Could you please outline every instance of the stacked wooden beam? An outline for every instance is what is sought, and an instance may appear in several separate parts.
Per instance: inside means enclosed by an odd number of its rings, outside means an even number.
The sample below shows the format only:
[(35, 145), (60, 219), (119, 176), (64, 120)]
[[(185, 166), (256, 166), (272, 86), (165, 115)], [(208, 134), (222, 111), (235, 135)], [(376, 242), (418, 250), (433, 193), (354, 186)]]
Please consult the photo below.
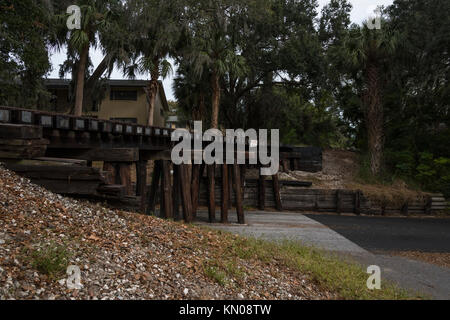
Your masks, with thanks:
[(442, 194), (433, 194), (431, 197), (431, 211), (442, 211), (450, 209), (450, 203), (448, 203)]
[(31, 159), (37, 157), (41, 157), (45, 155), (49, 141), (43, 138), (43, 132), (42, 127), (29, 125), (0, 124), (0, 158), (7, 159)]
[(22, 176), (29, 178), (32, 182), (41, 186), (51, 191), (59, 194), (74, 195), (82, 195), (91, 196), (100, 195), (103, 189), (107, 193), (120, 194), (121, 191), (111, 187), (104, 189), (108, 178), (106, 173), (96, 168), (92, 168), (87, 166), (85, 161), (53, 159), (47, 158), (38, 160), (15, 160), (5, 161), (6, 167)]

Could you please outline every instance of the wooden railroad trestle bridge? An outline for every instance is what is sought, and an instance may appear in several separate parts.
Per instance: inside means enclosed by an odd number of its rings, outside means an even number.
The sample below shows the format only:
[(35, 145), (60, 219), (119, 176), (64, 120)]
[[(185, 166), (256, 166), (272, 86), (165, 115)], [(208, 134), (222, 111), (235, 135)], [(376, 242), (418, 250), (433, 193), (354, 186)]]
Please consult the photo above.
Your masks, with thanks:
[[(205, 171), (207, 178), (207, 202), (210, 223), (216, 220), (216, 188), (219, 183), (222, 191), (220, 200), (221, 216), (220, 221), (224, 223), (228, 222), (228, 213), (234, 200), (239, 223), (245, 224), (244, 207), (244, 190), (246, 165), (174, 165), (171, 161), (171, 151), (175, 143), (170, 140), (174, 129), (144, 126), (134, 124), (52, 113), (41, 111), (0, 106), (0, 161), (7, 163), (7, 167), (26, 176), (53, 191), (66, 194), (91, 194), (116, 197), (136, 195), (140, 200), (140, 211), (153, 214), (159, 197), (161, 216), (170, 219), (182, 218), (187, 222), (194, 221), (199, 204), (200, 187)], [(282, 210), (278, 174), (271, 178), (276, 209)], [(266, 177), (261, 176), (259, 180), (259, 207), (265, 209)], [(149, 160), (154, 160), (151, 187), (147, 187), (148, 165)], [(90, 167), (95, 160), (104, 162), (103, 171)], [(136, 170), (136, 190), (132, 189), (131, 174), (134, 166)], [(62, 167), (61, 163), (72, 165)], [(98, 177), (102, 184), (97, 185)], [(89, 184), (96, 179), (97, 183)]]
[[(171, 140), (172, 130), (168, 128), (150, 127), (115, 121), (104, 120), (0, 106), (0, 161), (9, 168), (56, 193), (81, 196), (97, 196), (107, 199), (132, 198), (143, 213), (154, 213), (159, 198), (160, 217), (191, 222), (195, 220), (198, 207), (203, 205), (208, 207), (210, 223), (216, 221), (216, 207), (221, 209), (220, 222), (228, 223), (228, 213), (233, 205), (236, 209), (239, 223), (245, 224), (244, 207), (249, 206), (263, 210), (267, 207), (284, 210), (348, 213), (378, 215), (389, 215), (430, 214), (434, 211), (442, 211), (448, 207), (443, 195), (431, 195), (396, 206), (370, 201), (360, 191), (311, 189), (311, 182), (279, 181), (278, 174), (268, 178), (261, 176), (253, 180), (246, 179), (246, 172), (252, 166), (244, 165), (174, 165), (171, 161), (171, 152), (175, 144)], [(321, 170), (322, 155), (307, 160), (295, 149), (288, 150), (280, 148), (281, 171), (300, 170), (316, 172)], [(150, 188), (148, 183), (149, 161), (154, 161)], [(103, 168), (92, 167), (94, 161), (103, 161)], [(132, 183), (132, 171), (136, 169), (136, 189)], [(250, 155), (246, 148), (246, 158)]]

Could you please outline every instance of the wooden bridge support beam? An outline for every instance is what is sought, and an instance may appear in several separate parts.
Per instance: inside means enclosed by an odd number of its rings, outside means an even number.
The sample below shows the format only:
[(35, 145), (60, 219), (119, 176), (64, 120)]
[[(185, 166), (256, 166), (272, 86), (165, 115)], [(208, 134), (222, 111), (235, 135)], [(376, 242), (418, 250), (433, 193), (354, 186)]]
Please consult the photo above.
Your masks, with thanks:
[(127, 196), (131, 196), (133, 193), (131, 175), (131, 167), (133, 163), (122, 162), (117, 166), (119, 166), (119, 170), (120, 184), (124, 186), (126, 191), (125, 191)]
[(104, 162), (103, 167), (103, 171), (108, 172), (109, 174), (108, 176), (109, 178), (107, 182), (107, 184), (108, 184), (112, 185), (117, 183), (116, 179), (117, 173), (117, 169), (114, 163), (108, 162)]
[(161, 172), (162, 170), (160, 161), (155, 161), (154, 166), (151, 185), (150, 191), (148, 197), (148, 201), (147, 214), (154, 214), (155, 212), (156, 201), (157, 193), (159, 186), (161, 178)]
[(189, 179), (189, 175), (187, 165), (181, 164), (179, 170), (179, 175), (181, 187), (181, 196), (183, 212), (183, 217), (186, 223), (191, 223), (194, 218), (192, 209), (191, 182)]
[(192, 170), (191, 190), (192, 204), (192, 213), (194, 217), (196, 217), (198, 208), (199, 196), (200, 184), (202, 179), (204, 167), (204, 165), (193, 165)]
[(207, 167), (208, 179), (208, 206), (209, 222), (214, 224), (215, 220), (216, 211), (215, 196), (215, 165), (208, 165)]
[(265, 199), (266, 195), (265, 192), (266, 188), (265, 186), (266, 176), (260, 174), (259, 176), (258, 185), (258, 209), (264, 211), (265, 209)]
[(245, 224), (245, 215), (243, 205), (243, 198), (241, 190), (242, 190), (241, 185), (240, 170), (239, 165), (235, 164), (233, 166), (233, 174), (235, 186), (236, 204), (236, 208), (238, 220), (239, 225), (240, 224)]
[(147, 161), (143, 160), (139, 160), (141, 161), (136, 162), (136, 176), (137, 180), (136, 191), (136, 195), (141, 197), (140, 210), (142, 213), (146, 213), (147, 201)]
[(221, 223), (225, 223), (224, 224), (228, 223), (229, 198), (229, 188), (228, 165), (225, 164), (221, 166), (222, 170), (222, 193), (221, 214)]
[(180, 219), (180, 207), (181, 187), (180, 170), (180, 166), (176, 165), (173, 165), (173, 183), (172, 187), (173, 187), (172, 193), (173, 201), (173, 212), (174, 220), (177, 221)]
[(161, 217), (168, 219), (174, 219), (173, 213), (172, 206), (173, 205), (172, 200), (172, 194), (171, 175), (170, 162), (166, 160), (162, 160), (162, 172), (161, 195)]
[(276, 174), (272, 176), (273, 189), (274, 197), (275, 202), (276, 210), (281, 211), (283, 210), (281, 199), (280, 188), (280, 186), (278, 174)]

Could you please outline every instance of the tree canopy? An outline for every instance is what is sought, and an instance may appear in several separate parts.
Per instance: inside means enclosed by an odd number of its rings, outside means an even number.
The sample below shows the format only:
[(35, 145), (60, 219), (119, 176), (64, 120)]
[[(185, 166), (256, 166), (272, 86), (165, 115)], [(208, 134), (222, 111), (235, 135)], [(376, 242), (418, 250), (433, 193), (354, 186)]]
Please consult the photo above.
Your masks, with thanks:
[[(139, 72), (148, 75), (147, 95), (151, 107), (158, 89), (158, 83), (172, 68), (175, 72), (174, 88), (179, 114), (187, 120), (203, 120), (210, 128), (280, 128), (282, 142), (297, 145), (315, 145), (324, 147), (353, 148), (368, 156), (372, 175), (389, 178), (402, 177), (431, 190), (440, 190), (450, 194), (450, 114), (449, 110), (450, 40), (450, 2), (446, 0), (395, 0), (393, 5), (382, 8), (382, 24), (379, 30), (351, 23), (350, 14), (352, 7), (348, 0), (330, 0), (319, 13), (317, 0), (185, 0), (173, 1), (151, 0), (54, 1), (34, 0), (14, 1), (0, 0), (0, 104), (40, 107), (42, 99), (49, 96), (41, 82), (50, 69), (49, 48), (68, 47), (68, 58), (60, 71), (72, 75), (72, 84), (78, 93), (73, 101), (76, 113), (80, 113), (81, 100), (85, 100), (100, 91), (95, 89), (102, 77), (108, 77), (114, 66), (120, 67), (126, 77), (134, 77)], [(82, 30), (68, 31), (57, 17), (66, 16), (66, 7), (73, 2), (82, 8)], [(102, 63), (94, 70), (88, 54), (91, 47), (99, 47), (104, 55)], [(152, 118), (150, 106), (149, 125)]]

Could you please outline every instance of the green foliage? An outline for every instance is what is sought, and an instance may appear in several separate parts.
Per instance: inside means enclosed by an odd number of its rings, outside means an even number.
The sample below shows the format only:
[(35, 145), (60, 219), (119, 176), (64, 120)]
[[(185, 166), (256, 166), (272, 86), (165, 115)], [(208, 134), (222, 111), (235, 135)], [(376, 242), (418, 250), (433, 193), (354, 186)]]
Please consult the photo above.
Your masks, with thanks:
[(35, 108), (39, 97), (45, 93), (41, 78), (49, 71), (50, 67), (49, 58), (46, 46), (51, 36), (49, 9), (46, 1), (36, 0), (13, 1), (1, 0), (0, 6), (0, 105), (5, 105)]
[(447, 198), (450, 196), (450, 158), (441, 157), (435, 158), (432, 153), (425, 152), (421, 153), (419, 163), (417, 167), (417, 172), (416, 176), (417, 181), (421, 183), (424, 188), (430, 191), (439, 192), (443, 192)]
[(69, 264), (70, 259), (71, 255), (65, 246), (53, 242), (48, 244), (47, 244), (31, 250), (27, 254), (29, 260), (33, 268), (46, 275), (53, 279), (56, 279), (64, 274)]

